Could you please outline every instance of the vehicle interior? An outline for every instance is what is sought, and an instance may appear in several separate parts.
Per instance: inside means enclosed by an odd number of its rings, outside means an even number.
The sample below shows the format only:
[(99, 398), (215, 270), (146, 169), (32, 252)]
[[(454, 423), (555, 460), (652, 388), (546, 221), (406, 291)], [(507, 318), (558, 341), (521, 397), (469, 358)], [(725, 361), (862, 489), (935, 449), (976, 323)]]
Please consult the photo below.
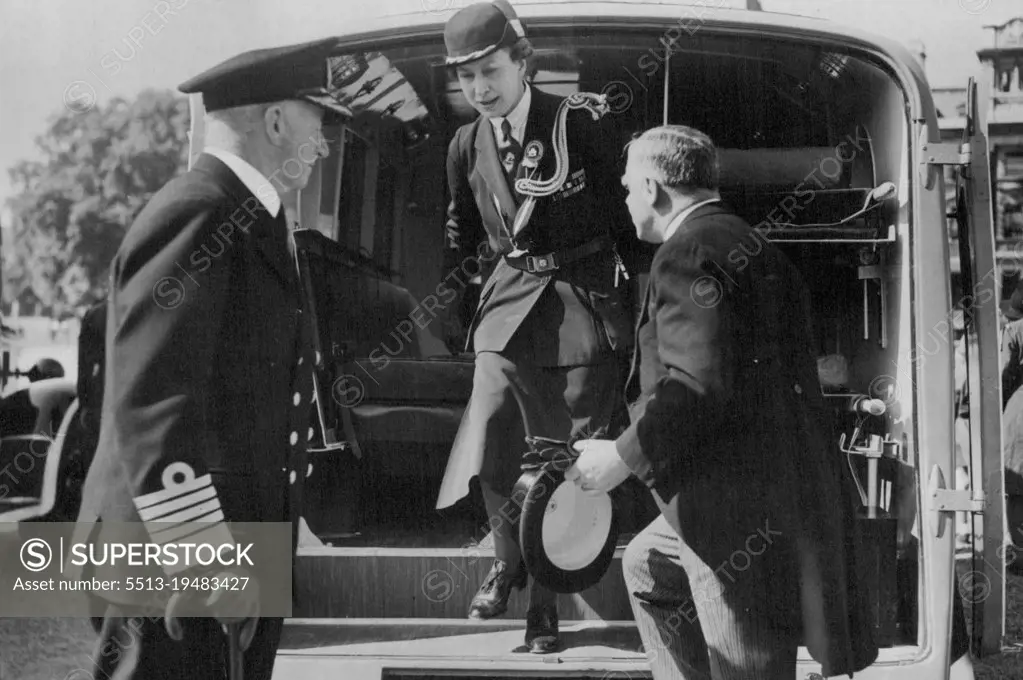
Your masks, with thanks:
[[(753, 226), (759, 239), (735, 257), (755, 258), (766, 239), (775, 243), (798, 265), (813, 295), (821, 383), (834, 414), (834, 456), (842, 458), (861, 506), (865, 549), (870, 555), (878, 634), (885, 647), (917, 643), (919, 472), (917, 468), (912, 377), (909, 272), (908, 122), (905, 96), (880, 63), (818, 43), (703, 31), (666, 45), (662, 29), (548, 28), (533, 31), (532, 84), (553, 94), (606, 93), (618, 136), (605, 142), (622, 148), (632, 134), (665, 122), (693, 126), (709, 134), (719, 148), (721, 197)], [(333, 152), (300, 198), (302, 269), (312, 298), (324, 365), (320, 375), (320, 431), (307, 500), (307, 521), (319, 538), (333, 546), (458, 547), (484, 540), (486, 524), (481, 500), (474, 494), (453, 509), (437, 512), (434, 505), (450, 447), (471, 388), (473, 363), (456, 330), (469, 322), (482, 281), (468, 273), (454, 279), (443, 268), (446, 148), (456, 129), (476, 116), (443, 64), (443, 42), (406, 42), (378, 51), (339, 54), (330, 64), (339, 98), (356, 112), (352, 121), (327, 131)], [(628, 484), (616, 492), (623, 541), (655, 515), (644, 489)], [(636, 242), (620, 246), (631, 273), (628, 294), (637, 299), (652, 250)]]

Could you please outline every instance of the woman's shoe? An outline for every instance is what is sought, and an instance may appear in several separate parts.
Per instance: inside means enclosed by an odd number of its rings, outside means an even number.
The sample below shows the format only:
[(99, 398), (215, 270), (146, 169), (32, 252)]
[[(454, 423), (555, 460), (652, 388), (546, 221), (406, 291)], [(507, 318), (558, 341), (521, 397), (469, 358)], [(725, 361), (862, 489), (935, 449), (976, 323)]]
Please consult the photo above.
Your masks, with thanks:
[(470, 619), (484, 620), (499, 616), (507, 612), (507, 603), (513, 587), (520, 590), (526, 586), (528, 577), (524, 564), (520, 563), (518, 570), (514, 573), (509, 573), (508, 563), (502, 560), (495, 559), (493, 566), (471, 602), (469, 614)]

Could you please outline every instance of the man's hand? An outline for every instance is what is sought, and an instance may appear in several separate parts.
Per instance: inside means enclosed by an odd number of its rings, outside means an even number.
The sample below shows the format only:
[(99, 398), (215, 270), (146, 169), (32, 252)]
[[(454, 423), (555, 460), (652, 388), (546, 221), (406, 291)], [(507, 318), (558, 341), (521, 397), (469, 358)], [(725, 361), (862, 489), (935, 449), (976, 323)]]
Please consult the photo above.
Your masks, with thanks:
[(255, 634), (259, 619), (259, 589), (258, 582), (252, 575), (227, 572), (217, 573), (216, 578), (219, 582), (234, 583), (238, 577), (244, 576), (248, 579), (244, 590), (233, 590), (221, 589), (204, 592), (193, 590), (178, 591), (173, 594), (167, 604), (164, 622), (169, 636), (176, 641), (182, 641), (184, 633), (180, 618), (194, 615), (203, 610), (220, 622), (226, 635), (231, 624), (242, 624), (240, 643), (242, 651), (247, 650)]
[(618, 454), (614, 440), (580, 440), (574, 443), (573, 448), (580, 453), (579, 459), (565, 472), (565, 480), (575, 482), (583, 491), (600, 492), (608, 492), (622, 483), (631, 476), (631, 471)]

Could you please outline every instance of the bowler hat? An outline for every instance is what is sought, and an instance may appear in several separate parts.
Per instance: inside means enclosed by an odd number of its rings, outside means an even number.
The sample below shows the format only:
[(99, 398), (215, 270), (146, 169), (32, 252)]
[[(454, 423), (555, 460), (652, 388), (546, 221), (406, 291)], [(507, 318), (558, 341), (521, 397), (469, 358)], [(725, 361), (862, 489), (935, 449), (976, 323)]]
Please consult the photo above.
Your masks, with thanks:
[(293, 99), (308, 101), (335, 114), (350, 118), (351, 111), (332, 96), (331, 74), (327, 59), (337, 47), (336, 39), (326, 39), (306, 43), (252, 51), (235, 56), (192, 78), (178, 87), (182, 93), (202, 93), (204, 107), (208, 111)]
[(524, 28), (513, 8), (504, 0), (495, 0), (491, 2), (475, 3), (460, 10), (450, 18), (445, 27), (444, 38), (447, 51), (446, 66), (454, 66), (482, 59), (501, 48), (510, 46), (525, 36)]
[(526, 438), (531, 450), (523, 456), (522, 474), (513, 487), (512, 498), (521, 499), (521, 510), (518, 515), (511, 513), (512, 522), (517, 523), (520, 550), (528, 572), (540, 584), (555, 592), (565, 594), (579, 593), (599, 583), (612, 563), (618, 540), (618, 523), (612, 498), (607, 492), (584, 492), (574, 482), (565, 480), (564, 473), (580, 456), (569, 442), (531, 436)]

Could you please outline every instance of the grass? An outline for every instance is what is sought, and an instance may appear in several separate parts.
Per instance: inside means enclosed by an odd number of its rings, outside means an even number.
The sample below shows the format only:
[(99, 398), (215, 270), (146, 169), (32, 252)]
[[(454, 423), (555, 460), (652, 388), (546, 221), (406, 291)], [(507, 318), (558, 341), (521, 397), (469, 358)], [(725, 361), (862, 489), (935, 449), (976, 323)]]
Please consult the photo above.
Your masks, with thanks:
[(90, 659), (95, 636), (87, 619), (27, 618), (9, 619), (0, 619), (0, 680), (92, 680)]
[[(1008, 574), (1006, 582), (1006, 610), (1005, 633), (1003, 641), (1003, 653), (993, 656), (974, 660), (974, 668), (976, 680), (1015, 680), (1023, 677), (1023, 576)], [(970, 608), (966, 607), (967, 623), (970, 619)]]

